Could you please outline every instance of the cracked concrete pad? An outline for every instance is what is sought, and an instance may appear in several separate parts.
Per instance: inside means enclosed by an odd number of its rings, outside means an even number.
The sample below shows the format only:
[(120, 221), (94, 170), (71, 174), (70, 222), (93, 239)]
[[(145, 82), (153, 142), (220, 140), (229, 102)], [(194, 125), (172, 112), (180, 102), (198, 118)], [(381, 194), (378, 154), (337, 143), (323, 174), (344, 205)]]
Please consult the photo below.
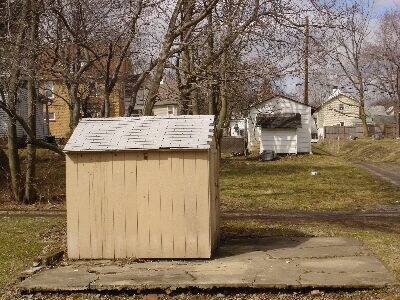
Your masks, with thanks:
[(95, 291), (116, 290), (133, 290), (138, 291), (160, 289), (173, 289), (190, 286), (193, 280), (193, 279), (185, 270), (177, 268), (175, 269), (151, 269), (140, 268), (136, 269), (127, 269), (120, 273), (110, 274), (104, 274), (99, 276), (98, 280), (90, 284), (90, 289)]
[(267, 251), (267, 254), (273, 258), (312, 258), (335, 257), (360, 256), (363, 255), (371, 255), (370, 251), (363, 247), (358, 245), (354, 246), (327, 246), (323, 246), (305, 247), (300, 247), (281, 249), (276, 249)]
[(297, 263), (299, 267), (308, 272), (321, 273), (352, 273), (381, 272), (379, 273), (387, 272), (387, 270), (377, 258), (372, 256), (356, 256), (352, 257), (338, 257), (318, 259), (310, 259), (298, 260)]
[(342, 287), (345, 285), (349, 287), (383, 287), (395, 283), (395, 279), (393, 275), (389, 273), (379, 260), (376, 257), (370, 256), (358, 257), (331, 258), (319, 259), (299, 260), (297, 263), (301, 269), (305, 272), (301, 277), (300, 282), (302, 286), (336, 287)]
[(210, 262), (202, 264), (192, 266), (188, 269), (188, 273), (192, 276), (194, 286), (201, 288), (226, 287), (243, 287), (248, 285), (248, 283), (252, 281), (252, 274), (250, 269), (249, 271), (249, 264), (240, 260), (235, 261), (226, 261)]
[(55, 291), (59, 292), (88, 291), (94, 292), (103, 291), (141, 291), (157, 289), (198, 288), (206, 289), (217, 288), (274, 288), (281, 289), (310, 287), (317, 288), (335, 287), (340, 288), (378, 288), (395, 283), (395, 279), (386, 269), (381, 262), (357, 241), (353, 239), (343, 238), (279, 238), (275, 237), (258, 239), (236, 239), (225, 242), (220, 248), (215, 258), (210, 260), (166, 260), (122, 263), (121, 261), (72, 261), (69, 266), (62, 266), (49, 270), (44, 270), (34, 275), (20, 284), (20, 289), (24, 291)]
[(321, 288), (352, 288), (356, 289), (371, 288), (382, 288), (395, 283), (395, 279), (388, 272), (380, 273), (382, 272), (342, 273), (312, 273), (306, 273), (301, 276), (299, 282), (302, 287)]
[(66, 267), (61, 267), (53, 269), (46, 270), (35, 275), (23, 281), (19, 286), (22, 291), (29, 292), (49, 291), (49, 292), (72, 291), (87, 291), (91, 282), (97, 278), (96, 274), (89, 273), (86, 268), (70, 266)]
[(295, 287), (299, 285), (299, 279), (302, 271), (295, 262), (287, 260), (266, 259), (264, 264), (260, 264), (254, 265), (252, 269), (255, 273), (254, 280), (252, 287), (257, 288), (291, 288)]
[(301, 246), (304, 247), (327, 246), (356, 246), (354, 245), (362, 246), (362, 243), (358, 240), (354, 238), (348, 237), (314, 237), (310, 238), (300, 238), (302, 239), (306, 239), (302, 241)]

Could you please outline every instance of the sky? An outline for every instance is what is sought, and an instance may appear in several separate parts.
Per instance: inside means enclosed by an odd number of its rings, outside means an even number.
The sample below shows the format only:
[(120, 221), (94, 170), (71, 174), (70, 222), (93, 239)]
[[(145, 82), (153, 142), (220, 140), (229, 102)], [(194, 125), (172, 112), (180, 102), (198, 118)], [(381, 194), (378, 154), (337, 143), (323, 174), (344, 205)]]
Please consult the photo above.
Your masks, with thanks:
[(377, 17), (382, 16), (385, 12), (395, 8), (397, 7), (398, 9), (400, 6), (400, 0), (375, 0), (373, 14)]
[[(381, 17), (387, 12), (394, 9), (400, 9), (400, 0), (361, 0), (361, 1), (365, 1), (366, 6), (371, 4), (371, 1), (373, 1), (371, 13), (371, 19), (370, 23), (372, 27), (375, 27), (377, 26)], [(298, 86), (302, 84), (303, 79), (299, 77), (295, 76), (288, 76), (280, 82), (279, 85), (286, 93), (291, 94), (298, 94), (299, 90)], [(351, 2), (355, 0), (346, 0), (344, 0)], [(371, 31), (374, 32), (373, 28), (371, 28)], [(360, 0), (356, 0), (358, 3)], [(373, 39), (373, 35), (371, 38)]]

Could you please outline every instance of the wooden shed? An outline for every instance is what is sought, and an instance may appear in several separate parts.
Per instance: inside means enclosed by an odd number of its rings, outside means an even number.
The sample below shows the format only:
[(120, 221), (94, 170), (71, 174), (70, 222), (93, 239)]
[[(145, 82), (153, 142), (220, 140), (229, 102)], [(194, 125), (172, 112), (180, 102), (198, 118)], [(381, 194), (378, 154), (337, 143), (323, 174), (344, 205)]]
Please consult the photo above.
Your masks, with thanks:
[(218, 243), (219, 233), (218, 159), (214, 141), (213, 126), (214, 116), (154, 116), (150, 117), (94, 119), (83, 119), (78, 125), (64, 149), (67, 155), (66, 163), (67, 235), (68, 255), (70, 259), (162, 258), (210, 258)]

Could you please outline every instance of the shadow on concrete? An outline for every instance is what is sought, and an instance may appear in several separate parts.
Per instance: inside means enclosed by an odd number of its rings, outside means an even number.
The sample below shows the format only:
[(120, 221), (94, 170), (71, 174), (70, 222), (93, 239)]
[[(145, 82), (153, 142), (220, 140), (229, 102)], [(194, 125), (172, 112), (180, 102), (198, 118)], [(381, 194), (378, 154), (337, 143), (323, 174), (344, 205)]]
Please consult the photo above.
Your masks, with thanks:
[(220, 245), (215, 254), (214, 259), (230, 257), (255, 252), (266, 252), (272, 250), (285, 249), (290, 248), (294, 248), (299, 246), (303, 243), (309, 240), (311, 237), (302, 236), (301, 237), (302, 233), (297, 231), (292, 231), (290, 237), (286, 236), (262, 236), (250, 235), (244, 236), (224, 234), (221, 239)]

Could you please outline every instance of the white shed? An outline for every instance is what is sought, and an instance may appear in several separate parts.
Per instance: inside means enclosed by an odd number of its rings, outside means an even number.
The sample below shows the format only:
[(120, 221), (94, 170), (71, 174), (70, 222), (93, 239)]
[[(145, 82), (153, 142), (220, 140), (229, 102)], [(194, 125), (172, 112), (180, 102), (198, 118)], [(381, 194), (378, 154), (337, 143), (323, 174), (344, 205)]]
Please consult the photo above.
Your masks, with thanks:
[(261, 152), (265, 150), (271, 150), (279, 154), (311, 153), (311, 107), (295, 100), (282, 96), (278, 96), (265, 101), (251, 107), (247, 121), (248, 147), (250, 152)]

